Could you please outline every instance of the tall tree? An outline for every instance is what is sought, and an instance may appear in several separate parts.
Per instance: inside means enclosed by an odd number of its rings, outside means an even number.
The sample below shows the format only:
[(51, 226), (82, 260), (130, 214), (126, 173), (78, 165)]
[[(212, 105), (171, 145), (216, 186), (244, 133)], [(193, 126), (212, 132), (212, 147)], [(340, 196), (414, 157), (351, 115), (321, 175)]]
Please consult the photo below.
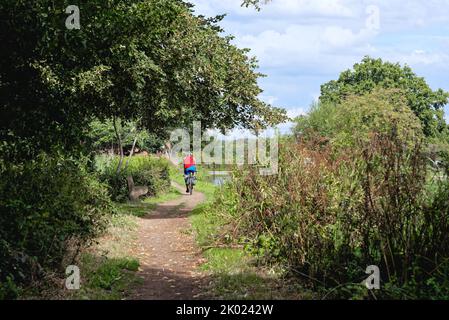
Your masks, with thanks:
[(140, 119), (150, 132), (164, 135), (168, 128), (185, 126), (193, 120), (201, 120), (204, 127), (225, 129), (239, 126), (252, 129), (278, 123), (285, 119), (284, 111), (273, 108), (257, 99), (262, 90), (258, 86), (257, 62), (246, 55), (247, 51), (238, 48), (231, 44), (232, 37), (223, 37), (217, 22), (221, 17), (210, 19), (193, 15), (191, 5), (179, 0), (93, 0), (79, 4), (81, 29), (68, 30), (65, 25), (67, 0), (57, 4), (52, 0), (5, 0), (0, 3), (0, 41), (2, 48), (0, 55), (0, 136), (8, 145), (22, 143), (20, 154), (31, 157), (35, 150), (47, 150), (53, 147), (68, 148), (79, 145), (89, 121), (94, 117), (101, 119), (117, 117), (123, 119)]
[(338, 80), (333, 80), (321, 86), (321, 92), (320, 101), (326, 103), (340, 103), (346, 97), (352, 95), (362, 95), (372, 92), (375, 88), (394, 89), (400, 89), (404, 94), (408, 105), (423, 124), (423, 129), (426, 136), (433, 137), (437, 137), (443, 135), (447, 138), (447, 125), (444, 119), (444, 107), (449, 101), (449, 93), (445, 92), (441, 89), (433, 91), (426, 82), (424, 78), (417, 76), (410, 67), (401, 65), (397, 63), (384, 62), (382, 59), (374, 59), (366, 56), (361, 63), (355, 64), (352, 70), (347, 70), (341, 73)]

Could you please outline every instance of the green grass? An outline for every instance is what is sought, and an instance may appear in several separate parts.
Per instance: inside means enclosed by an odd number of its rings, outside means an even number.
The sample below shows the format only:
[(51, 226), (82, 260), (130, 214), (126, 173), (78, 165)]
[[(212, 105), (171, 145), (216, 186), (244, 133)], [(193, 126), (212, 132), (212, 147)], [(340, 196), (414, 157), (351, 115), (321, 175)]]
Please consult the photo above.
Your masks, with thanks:
[[(276, 273), (260, 269), (255, 263), (255, 259), (241, 248), (226, 247), (222, 240), (218, 235), (223, 226), (223, 221), (210, 209), (216, 192), (220, 192), (219, 188), (210, 183), (206, 175), (199, 175), (196, 190), (205, 194), (207, 200), (195, 208), (190, 215), (191, 224), (198, 244), (203, 250), (206, 261), (200, 268), (211, 276), (212, 282), (210, 289), (212, 295), (218, 298), (227, 299), (243, 299), (247, 300), (268, 299), (297, 298), (297, 293), (303, 291), (285, 283)], [(91, 250), (82, 254), (79, 264), (82, 278), (81, 290), (69, 293), (73, 299), (119, 300), (127, 297), (131, 289), (142, 281), (135, 275), (139, 267), (138, 259), (128, 256), (133, 242), (137, 241), (138, 218), (143, 216), (155, 208), (156, 204), (178, 198), (182, 194), (173, 187), (170, 192), (154, 198), (148, 198), (140, 203), (119, 204), (118, 213), (112, 217), (107, 236), (99, 240), (99, 244)], [(183, 176), (174, 166), (171, 170), (171, 179), (183, 185)]]
[(99, 257), (90, 253), (83, 253), (81, 260), (81, 265), (80, 269), (81, 277), (81, 283), (80, 290), (75, 292), (73, 299), (88, 300), (121, 300), (129, 294), (131, 288), (142, 281), (135, 275), (139, 267), (139, 263), (137, 259), (131, 258), (117, 258)]
[(117, 214), (112, 216), (106, 236), (99, 240), (97, 245), (86, 252), (83, 252), (79, 261), (79, 265), (81, 274), (81, 287), (79, 291), (75, 291), (70, 293), (72, 299), (105, 300), (118, 300), (126, 298), (132, 288), (141, 282), (136, 273), (139, 267), (139, 261), (134, 257), (129, 257), (133, 242), (137, 241), (138, 218), (142, 217), (154, 210), (157, 204), (179, 198), (182, 194), (175, 188), (171, 188), (168, 192), (157, 196), (144, 199), (140, 202), (132, 203), (117, 203)]
[(161, 203), (179, 198), (182, 194), (176, 188), (172, 187), (167, 193), (162, 194), (155, 197), (150, 197), (146, 198), (140, 202), (117, 203), (118, 214), (123, 214), (132, 215), (138, 217), (143, 217), (147, 214), (155, 209), (158, 203)]
[(197, 243), (204, 251), (203, 255), (207, 262), (200, 267), (203, 271), (209, 273), (213, 280), (210, 290), (215, 297), (222, 299), (246, 299), (250, 300), (261, 299), (269, 299), (273, 298), (272, 291), (267, 289), (268, 286), (272, 286), (273, 281), (265, 276), (257, 273), (258, 271), (254, 264), (254, 259), (241, 248), (237, 248), (227, 247), (218, 236), (218, 234), (223, 225), (221, 220), (210, 211), (210, 203), (205, 203), (200, 205), (192, 211), (191, 218), (192, 227), (195, 232)]
[(98, 243), (87, 250), (83, 251), (79, 259), (76, 263), (80, 269), (81, 283), (80, 290), (70, 291), (66, 293), (70, 299), (84, 300), (120, 300), (127, 297), (132, 288), (141, 281), (137, 276), (139, 265), (139, 260), (132, 256), (132, 251), (133, 243), (137, 242), (138, 219), (135, 215), (117, 214), (112, 216), (108, 229), (105, 235), (99, 239), (97, 239)]
[[(197, 181), (194, 189), (204, 194), (205, 194), (207, 201), (210, 201), (212, 199), (217, 187), (208, 181), (209, 177), (205, 171), (200, 167), (197, 174)], [(181, 167), (178, 168), (174, 166), (170, 166), (170, 176), (171, 180), (183, 186), (185, 185), (184, 176)]]
[(140, 202), (132, 203), (116, 203), (116, 213), (111, 216), (106, 234), (97, 240), (95, 245), (82, 251), (79, 257), (75, 263), (80, 269), (81, 283), (80, 290), (67, 290), (58, 288), (62, 279), (56, 278), (50, 278), (42, 286), (43, 290), (37, 292), (38, 288), (30, 288), (23, 295), (23, 299), (38, 299), (42, 298), (53, 299), (98, 300), (120, 300), (126, 298), (134, 287), (143, 281), (136, 275), (140, 264), (137, 258), (133, 256), (132, 250), (134, 245), (138, 240), (137, 234), (139, 218), (154, 210), (157, 204), (179, 198), (183, 195), (173, 186), (169, 191), (156, 197), (147, 198)]
[(204, 256), (208, 261), (202, 265), (201, 269), (205, 271), (211, 271), (217, 273), (237, 273), (235, 272), (246, 268), (244, 268), (247, 263), (247, 257), (243, 251), (244, 250), (229, 248), (212, 248), (205, 251)]
[(145, 204), (157, 204), (165, 202), (172, 200), (178, 199), (182, 194), (179, 190), (173, 187), (171, 187), (169, 191), (166, 193), (159, 195), (155, 197), (151, 197), (147, 198), (142, 201)]

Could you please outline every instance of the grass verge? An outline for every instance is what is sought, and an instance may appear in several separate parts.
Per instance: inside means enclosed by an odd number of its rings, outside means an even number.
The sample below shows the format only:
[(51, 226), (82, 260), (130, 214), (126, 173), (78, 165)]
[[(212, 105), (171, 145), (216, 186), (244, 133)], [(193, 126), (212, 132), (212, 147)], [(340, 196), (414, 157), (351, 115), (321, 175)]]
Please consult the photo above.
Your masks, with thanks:
[(241, 247), (234, 247), (230, 244), (225, 245), (218, 235), (223, 222), (218, 217), (214, 215), (210, 203), (206, 203), (199, 206), (192, 211), (191, 218), (192, 227), (196, 235), (197, 242), (203, 250), (203, 255), (207, 262), (202, 265), (201, 269), (209, 274), (212, 278), (210, 290), (212, 295), (219, 299), (234, 300), (261, 300), (284, 299), (306, 299), (312, 297), (305, 294), (306, 291), (283, 277), (283, 272), (275, 267), (269, 268), (264, 268), (257, 264), (257, 260), (248, 253)]
[(80, 269), (81, 283), (80, 290), (70, 291), (68, 298), (79, 300), (119, 300), (123, 299), (127, 296), (134, 285), (138, 284), (140, 280), (136, 274), (139, 267), (139, 261), (131, 255), (133, 245), (137, 240), (137, 232), (138, 226), (137, 219), (134, 215), (120, 213), (112, 216), (107, 232), (102, 238), (98, 239), (97, 244), (84, 251), (79, 258), (78, 265)]

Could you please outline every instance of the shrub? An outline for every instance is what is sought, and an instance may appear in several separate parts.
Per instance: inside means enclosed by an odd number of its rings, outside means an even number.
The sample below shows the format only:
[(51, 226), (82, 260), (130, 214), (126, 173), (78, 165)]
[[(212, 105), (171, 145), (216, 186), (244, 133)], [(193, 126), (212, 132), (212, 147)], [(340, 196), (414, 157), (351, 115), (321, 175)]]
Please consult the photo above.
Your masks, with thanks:
[(131, 160), (128, 167), (117, 174), (116, 170), (119, 160), (117, 156), (111, 157), (102, 156), (97, 157), (96, 164), (97, 171), (99, 172), (100, 180), (108, 184), (111, 195), (113, 200), (122, 202), (128, 200), (128, 188), (126, 178), (128, 176), (132, 176), (135, 184), (149, 187), (149, 195), (155, 195), (166, 190), (170, 187), (169, 164), (167, 160), (162, 158), (149, 157), (145, 156), (134, 156)]
[(96, 236), (104, 230), (106, 217), (113, 209), (106, 187), (85, 170), (86, 164), (84, 160), (77, 160), (44, 154), (40, 154), (36, 159), (22, 164), (1, 163), (0, 201), (0, 263), (0, 296), (13, 297), (17, 286), (29, 283), (43, 275), (48, 271), (58, 271), (69, 250), (87, 244)]
[(219, 214), (225, 215), (238, 232), (235, 236), (244, 240), (251, 251), (271, 261), (284, 264), (294, 274), (304, 276), (319, 288), (335, 288), (328, 297), (366, 297), (367, 292), (359, 283), (366, 278), (365, 270), (368, 265), (379, 265), (384, 283), (382, 297), (447, 298), (449, 294), (448, 270), (449, 250), (449, 182), (446, 178), (436, 177), (429, 168), (423, 144), (423, 136), (415, 116), (403, 107), (401, 100), (374, 94), (360, 98), (352, 98), (334, 111), (336, 129), (332, 135), (323, 138), (317, 132), (299, 142), (291, 141), (280, 146), (280, 172), (277, 176), (262, 177), (254, 169), (239, 172), (213, 206)]

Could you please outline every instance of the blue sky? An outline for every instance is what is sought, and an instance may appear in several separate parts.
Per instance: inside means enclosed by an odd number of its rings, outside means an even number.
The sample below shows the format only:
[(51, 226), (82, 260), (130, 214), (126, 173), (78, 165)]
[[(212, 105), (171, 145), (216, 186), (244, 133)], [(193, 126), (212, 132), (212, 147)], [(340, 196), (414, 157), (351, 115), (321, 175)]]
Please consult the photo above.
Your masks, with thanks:
[[(238, 46), (252, 49), (250, 54), (259, 58), (260, 71), (268, 76), (259, 82), (264, 92), (262, 98), (274, 105), (286, 108), (292, 117), (307, 112), (312, 102), (319, 96), (320, 85), (332, 79), (336, 79), (341, 71), (349, 68), (367, 55), (411, 66), (418, 75), (424, 77), (433, 89), (441, 88), (449, 91), (449, 0), (370, 0), (273, 0), (258, 12), (251, 8), (240, 7), (241, 0), (191, 0), (196, 6), (196, 13), (208, 16), (226, 13), (227, 17), (221, 24), (227, 33), (236, 36), (234, 43)], [(449, 121), (449, 107), (446, 107), (446, 117)]]

